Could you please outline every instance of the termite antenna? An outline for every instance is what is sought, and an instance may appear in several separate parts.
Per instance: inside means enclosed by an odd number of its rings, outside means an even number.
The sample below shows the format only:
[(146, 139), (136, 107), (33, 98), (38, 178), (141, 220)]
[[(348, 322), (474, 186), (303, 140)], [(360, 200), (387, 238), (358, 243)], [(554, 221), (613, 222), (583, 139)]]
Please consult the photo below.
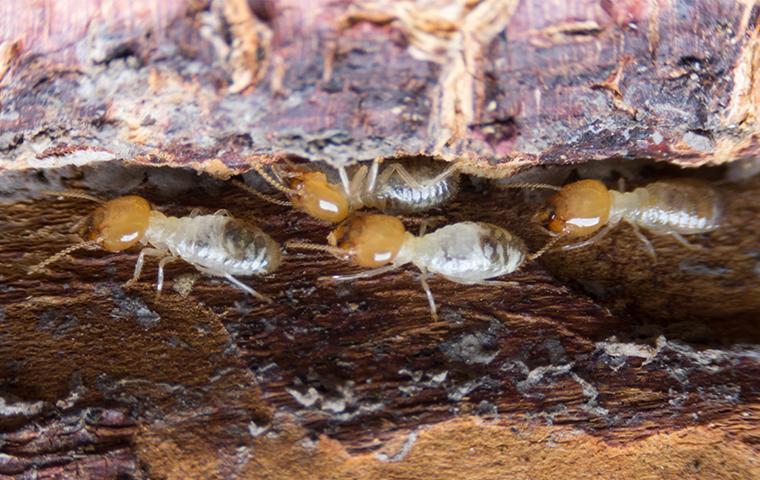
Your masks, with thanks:
[(563, 235), (558, 235), (548, 241), (542, 248), (532, 254), (527, 255), (528, 261), (533, 261), (542, 256), (557, 244), (561, 240), (566, 236)]
[(290, 241), (285, 242), (285, 247), (289, 249), (295, 249), (317, 251), (321, 251), (329, 253), (334, 255), (340, 258), (345, 258), (349, 256), (346, 250), (328, 245), (315, 244), (306, 242)]
[(234, 185), (257, 197), (262, 199), (268, 202), (276, 205), (289, 207), (292, 206), (292, 203), (287, 201), (277, 199), (269, 195), (260, 192), (252, 187), (248, 185), (243, 182), (236, 180), (232, 180), (233, 185)]
[(297, 191), (286, 187), (276, 180), (267, 172), (264, 169), (258, 162), (253, 162), (252, 166), (263, 179), (274, 188), (288, 195), (298, 195)]
[(41, 190), (40, 192), (44, 194), (53, 196), (62, 197), (76, 198), (83, 199), (95, 202), (101, 204), (105, 203), (105, 200), (78, 190), (55, 191), (51, 190)]
[(547, 184), (537, 183), (516, 183), (512, 184), (502, 184), (498, 186), (501, 188), (508, 189), (512, 188), (527, 189), (547, 189), (556, 191), (560, 191), (561, 187), (556, 186)]
[(45, 260), (30, 268), (28, 274), (33, 274), (41, 270), (47, 266), (57, 261), (67, 255), (77, 250), (89, 247), (98, 243), (98, 240), (92, 240), (79, 243), (71, 246), (57, 253)]

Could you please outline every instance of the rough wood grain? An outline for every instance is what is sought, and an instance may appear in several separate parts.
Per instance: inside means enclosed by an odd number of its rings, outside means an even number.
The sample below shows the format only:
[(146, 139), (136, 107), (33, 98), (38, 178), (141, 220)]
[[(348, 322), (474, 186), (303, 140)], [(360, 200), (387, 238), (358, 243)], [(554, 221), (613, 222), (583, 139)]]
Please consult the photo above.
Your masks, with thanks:
[[(550, 255), (510, 277), (514, 285), (498, 289), (433, 282), (443, 318), (433, 323), (412, 269), (349, 285), (331, 286), (315, 282), (323, 273), (353, 271), (335, 258), (291, 253), (277, 274), (250, 282), (279, 301), (264, 306), (180, 263), (168, 267), (170, 287), (160, 299), (154, 296), (154, 261), (139, 284), (126, 288), (137, 255), (82, 251), (32, 277), (27, 268), (75, 241), (66, 231), (92, 205), (40, 197), (39, 188), (83, 187), (109, 196), (140, 192), (169, 213), (223, 209), (259, 223), (277, 239), (323, 240), (329, 228), (286, 209), (264, 205), (198, 172), (222, 178), (286, 156), (338, 164), (381, 157), (420, 155), (454, 161), (483, 176), (506, 176), (534, 165), (593, 163), (587, 173), (609, 168), (602, 160), (644, 158), (685, 166), (726, 163), (759, 154), (757, 107), (760, 103), (758, 4), (750, 0), (595, 1), (481, 0), (377, 1), (63, 0), (32, 2), (12, 0), (0, 3), (0, 478), (431, 478), (557, 478), (717, 478), (760, 478), (760, 390), (759, 178), (717, 186), (728, 204), (725, 227), (695, 239), (705, 250), (691, 253), (667, 238), (656, 238), (657, 263), (651, 262), (625, 226), (591, 250)], [(441, 215), (448, 221), (479, 220), (501, 224), (524, 236), (534, 251), (547, 240), (526, 222), (541, 197), (499, 190), (498, 184), (473, 181)], [(676, 173), (656, 167), (633, 182)], [(700, 169), (692, 174), (721, 179), (726, 172)]]
[[(758, 154), (758, 5), (752, 0), (604, 1), (432, 0), (427, 2), (269, 1), (84, 1), (37, 2), (29, 9), (22, 0), (12, 0), (1, 7), (0, 102), (0, 168), (11, 169), (122, 158), (157, 164), (187, 165), (224, 175), (227, 167), (245, 167), (252, 159), (291, 155), (334, 163), (418, 153), (459, 161), (482, 174), (507, 175), (530, 164), (569, 163), (612, 157), (644, 157), (692, 165), (721, 162)], [(80, 147), (77, 152), (52, 158), (42, 152), (54, 146)]]
[[(652, 475), (648, 463), (667, 476), (751, 478), (758, 473), (760, 341), (756, 247), (758, 178), (720, 190), (730, 206), (725, 229), (700, 239), (707, 250), (693, 253), (666, 239), (654, 239), (660, 259), (655, 269), (624, 227), (597, 248), (567, 256), (556, 254), (511, 276), (512, 288), (466, 287), (442, 281), (431, 283), (441, 306), (442, 320), (431, 323), (425, 299), (410, 269), (347, 286), (321, 285), (314, 280), (326, 272), (349, 272), (352, 268), (330, 257), (290, 253), (279, 273), (250, 283), (278, 300), (272, 307), (252, 300), (224, 283), (193, 275), (193, 268), (179, 263), (168, 268), (170, 287), (160, 299), (154, 298), (155, 262), (149, 262), (143, 281), (131, 288), (120, 286), (130, 277), (136, 255), (81, 252), (38, 275), (26, 276), (26, 268), (71, 243), (67, 228), (92, 206), (86, 202), (43, 199), (12, 204), (0, 209), (0, 266), (2, 318), (0, 329), (3, 405), (4, 474), (30, 470), (15, 446), (33, 422), (50, 422), (53, 433), (70, 422), (88, 431), (90, 414), (106, 407), (129, 418), (118, 437), (109, 432), (78, 436), (71, 446), (52, 443), (49, 454), (71, 469), (93, 448), (92, 462), (114, 457), (109, 468), (150, 477), (247, 477), (424, 478), (424, 471), (438, 468), (443, 478), (455, 475), (458, 451), (476, 450), (468, 464), (474, 479), (497, 474), (550, 478), (559, 464), (589, 478), (627, 478)], [(276, 239), (300, 238), (322, 242), (330, 228), (302, 215), (258, 202), (209, 179), (170, 188), (171, 171), (102, 168), (65, 173), (75, 186), (107, 187), (109, 179), (142, 178), (141, 186), (122, 185), (179, 215), (197, 207), (213, 210), (223, 205), (238, 217), (258, 220)], [(445, 214), (449, 222), (477, 217), (510, 227), (537, 248), (546, 240), (526, 223), (537, 201), (518, 193), (469, 185)], [(24, 180), (29, 187), (45, 181), (34, 175)], [(681, 268), (677, 265), (711, 265), (711, 269)]]

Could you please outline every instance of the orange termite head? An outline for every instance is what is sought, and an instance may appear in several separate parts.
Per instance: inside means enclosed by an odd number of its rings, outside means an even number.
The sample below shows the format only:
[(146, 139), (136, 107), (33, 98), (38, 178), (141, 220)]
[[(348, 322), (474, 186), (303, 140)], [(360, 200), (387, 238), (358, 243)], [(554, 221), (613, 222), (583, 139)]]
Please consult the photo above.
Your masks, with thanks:
[(565, 185), (561, 190), (549, 199), (549, 205), (537, 213), (533, 220), (539, 222), (551, 232), (572, 238), (585, 236), (594, 232), (606, 224), (610, 214), (611, 200), (607, 187), (601, 182), (597, 180), (586, 179)]
[(130, 195), (116, 198), (106, 202), (91, 213), (84, 224), (83, 229), (83, 235), (87, 240), (96, 241), (105, 251), (114, 252), (124, 250), (138, 243), (142, 239), (149, 224), (151, 208), (147, 200), (139, 196)]
[(364, 267), (378, 267), (393, 263), (405, 239), (406, 233), (405, 227), (400, 220), (392, 216), (377, 214), (369, 214), (365, 215), (353, 215), (338, 226), (327, 238), (329, 245), (345, 250), (356, 265)]
[(349, 202), (341, 187), (330, 183), (324, 173), (289, 169), (283, 174), (288, 180), (290, 189), (294, 190), (295, 194), (290, 197), (294, 207), (315, 218), (333, 223), (337, 223), (345, 219), (350, 212)]

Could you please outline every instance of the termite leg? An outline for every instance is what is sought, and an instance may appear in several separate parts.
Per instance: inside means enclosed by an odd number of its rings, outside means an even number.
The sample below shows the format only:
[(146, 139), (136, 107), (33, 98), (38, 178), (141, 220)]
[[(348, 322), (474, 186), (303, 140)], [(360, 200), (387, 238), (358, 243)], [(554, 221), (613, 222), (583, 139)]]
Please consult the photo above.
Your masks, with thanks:
[(420, 282), (423, 289), (425, 293), (430, 307), (431, 315), (432, 319), (437, 321), (438, 317), (436, 304), (431, 290), (427, 281), (428, 274), (427, 269), (421, 269)]
[(423, 219), (420, 223), (420, 227), (418, 235), (420, 237), (422, 237), (426, 232), (430, 222), (429, 219)]
[(220, 209), (213, 213), (214, 216), (221, 216), (230, 217), (232, 216), (230, 212), (228, 210), (224, 209)]
[(353, 198), (355, 194), (359, 193), (359, 192), (367, 174), (367, 166), (360, 166), (349, 181), (348, 173), (342, 165), (338, 170), (343, 189), (346, 196), (349, 200)]
[(189, 212), (188, 216), (191, 218), (193, 218), (201, 214), (201, 209), (199, 208), (194, 208)]
[(434, 184), (444, 180), (456, 172), (460, 167), (456, 164), (452, 164), (429, 182), (429, 184)]
[(167, 255), (167, 252), (163, 250), (149, 247), (146, 247), (141, 250), (135, 265), (135, 268), (132, 279), (125, 283), (125, 286), (129, 286), (137, 282), (141, 275), (144, 263), (145, 256), (163, 256)]
[(177, 257), (173, 256), (168, 256), (161, 259), (158, 266), (157, 294), (160, 294), (162, 290), (164, 281), (164, 269), (167, 264), (177, 259)]
[(611, 229), (610, 225), (605, 225), (593, 236), (583, 241), (571, 244), (561, 246), (561, 250), (570, 250), (587, 247), (597, 242), (603, 238), (608, 234)]
[[(487, 280), (481, 280), (479, 281), (469, 282), (465, 285), (485, 286), (494, 287), (512, 287), (521, 285), (517, 282), (511, 281)], [(462, 282), (458, 280), (451, 280), (461, 284)]]
[(381, 162), (380, 158), (375, 158), (369, 172), (367, 179), (365, 183), (365, 192), (369, 193), (374, 191), (376, 187), (379, 168)]
[(349, 188), (348, 198), (351, 199), (355, 197), (360, 197), (359, 193), (361, 190), (363, 184), (365, 184), (365, 180), (367, 177), (367, 168), (364, 164), (357, 169), (352, 178)]
[(669, 236), (670, 235), (677, 241), (685, 247), (692, 250), (702, 250), (705, 248), (700, 245), (695, 244), (691, 243), (687, 240), (680, 234), (676, 232), (669, 232)]
[(321, 277), (319, 281), (336, 281), (334, 282), (350, 281), (360, 279), (369, 278), (380, 275), (395, 270), (399, 266), (391, 264), (381, 267), (349, 275), (340, 275), (325, 277)]
[(412, 188), (420, 188), (440, 182), (454, 173), (459, 167), (455, 164), (451, 165), (434, 178), (421, 183), (402, 165), (397, 163), (393, 163), (386, 168), (378, 179), (378, 183), (384, 183), (395, 173), (409, 186)]
[(348, 174), (344, 166), (340, 166), (338, 169), (340, 179), (345, 193), (348, 198), (351, 194), (351, 183), (349, 179)]
[(387, 182), (392, 177), (395, 172), (407, 185), (413, 188), (421, 188), (422, 186), (402, 164), (394, 163), (388, 166), (379, 176), (377, 180), (378, 183), (383, 184)]
[(259, 299), (270, 304), (274, 302), (272, 299), (264, 295), (259, 293), (252, 288), (246, 284), (242, 282), (233, 276), (226, 273), (221, 275), (231, 283), (242, 290)]
[(630, 223), (634, 233), (637, 237), (644, 245), (646, 251), (652, 258), (656, 260), (656, 252), (651, 242), (641, 231), (638, 226), (634, 223)]
[(88, 215), (83, 217), (70, 227), (68, 231), (70, 233), (74, 233), (80, 231), (91, 217), (91, 215)]

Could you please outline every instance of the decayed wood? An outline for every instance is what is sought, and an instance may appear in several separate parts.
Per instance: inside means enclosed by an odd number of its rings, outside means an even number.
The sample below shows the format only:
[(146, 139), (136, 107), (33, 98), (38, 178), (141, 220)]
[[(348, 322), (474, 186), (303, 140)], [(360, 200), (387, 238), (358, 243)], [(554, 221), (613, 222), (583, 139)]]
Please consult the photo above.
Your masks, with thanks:
[[(323, 240), (329, 228), (297, 213), (263, 204), (186, 171), (125, 169), (121, 160), (155, 166), (184, 166), (220, 177), (249, 169), (251, 160), (274, 161), (289, 155), (334, 163), (420, 154), (458, 162), (483, 176), (505, 176), (530, 165), (642, 157), (694, 167), (758, 154), (758, 7), (754, 1), (560, 2), (513, 0), (390, 2), (144, 0), (30, 2), (12, 0), (0, 6), (0, 189), (0, 251), (0, 475), (96, 478), (430, 478), (555, 478), (558, 470), (573, 478), (755, 478), (760, 476), (758, 280), (758, 180), (720, 186), (728, 207), (725, 227), (698, 239), (705, 251), (685, 251), (667, 238), (656, 238), (657, 264), (648, 259), (625, 226), (592, 250), (548, 256), (511, 277), (515, 285), (498, 289), (433, 282), (443, 319), (433, 323), (412, 269), (340, 287), (315, 282), (323, 273), (353, 271), (336, 259), (291, 253), (280, 272), (251, 283), (279, 301), (273, 306), (258, 304), (226, 284), (200, 277), (187, 264), (169, 266), (170, 288), (157, 300), (151, 273), (135, 286), (126, 288), (137, 255), (82, 251), (44, 273), (28, 277), (26, 268), (72, 243), (67, 228), (91, 207), (86, 202), (39, 199), (33, 191), (47, 185), (91, 188), (107, 195), (140, 192), (171, 213), (227, 208), (236, 216), (256, 220), (277, 239)], [(511, 228), (537, 249), (547, 240), (526, 222), (536, 203), (519, 193), (470, 186), (443, 214), (449, 221), (482, 219)], [(57, 170), (68, 164), (89, 166), (81, 170)]]
[(692, 165), (721, 162), (758, 154), (758, 7), (754, 1), (697, 1), (551, 2), (527, 0), (438, 0), (414, 2), (253, 1), (81, 2), (72, 0), (34, 3), (12, 0), (0, 12), (1, 65), (0, 168), (13, 169), (52, 164), (42, 153), (47, 147), (83, 145), (86, 150), (51, 162), (81, 162), (135, 157), (147, 163), (191, 165), (223, 175), (226, 167), (244, 167), (250, 160), (288, 154), (335, 163), (417, 153), (462, 161), (482, 174), (506, 175), (528, 164), (571, 163), (610, 157), (645, 157)]
[[(249, 280), (259, 290), (278, 299), (272, 307), (246, 297), (229, 285), (194, 275), (193, 268), (179, 263), (168, 268), (169, 288), (159, 300), (154, 297), (155, 262), (149, 262), (144, 280), (132, 288), (120, 285), (130, 277), (137, 253), (79, 252), (39, 275), (27, 276), (26, 268), (74, 241), (66, 230), (93, 205), (80, 201), (45, 199), (12, 204), (1, 209), (0, 276), (2, 280), (0, 338), (3, 437), (4, 473), (30, 472), (17, 445), (32, 423), (73, 424), (88, 433), (88, 415), (106, 407), (130, 418), (115, 441), (111, 432), (77, 436), (73, 444), (53, 445), (45, 452), (71, 468), (93, 449), (92, 462), (113, 458), (108, 468), (151, 477), (217, 476), (221, 478), (310, 476), (425, 478), (424, 472), (440, 467), (443, 478), (456, 475), (458, 451), (476, 449), (467, 464), (472, 478), (522, 473), (548, 479), (561, 467), (582, 475), (616, 479), (651, 474), (643, 462), (666, 474), (749, 479), (758, 473), (758, 332), (759, 292), (752, 241), (758, 237), (756, 201), (760, 178), (722, 188), (728, 211), (725, 229), (699, 239), (707, 250), (694, 253), (667, 239), (655, 239), (659, 259), (655, 268), (624, 226), (597, 248), (571, 255), (554, 254), (510, 277), (515, 286), (500, 288), (462, 286), (439, 280), (431, 284), (441, 307), (442, 320), (432, 323), (423, 294), (411, 269), (342, 287), (320, 284), (314, 280), (325, 273), (353, 270), (336, 259), (291, 252), (277, 274)], [(131, 175), (148, 181), (136, 189), (173, 213), (224, 206), (236, 217), (255, 219), (276, 238), (323, 241), (330, 228), (279, 206), (261, 205), (231, 188), (202, 182), (210, 190), (160, 191), (167, 174), (149, 171)], [(535, 251), (546, 239), (526, 223), (536, 204), (521, 193), (469, 186), (445, 213), (448, 222), (475, 218), (503, 225), (524, 236)], [(92, 169), (71, 186), (81, 187), (96, 179), (102, 189), (108, 176)], [(131, 178), (122, 169), (110, 178)], [(567, 277), (564, 284), (548, 272)]]

